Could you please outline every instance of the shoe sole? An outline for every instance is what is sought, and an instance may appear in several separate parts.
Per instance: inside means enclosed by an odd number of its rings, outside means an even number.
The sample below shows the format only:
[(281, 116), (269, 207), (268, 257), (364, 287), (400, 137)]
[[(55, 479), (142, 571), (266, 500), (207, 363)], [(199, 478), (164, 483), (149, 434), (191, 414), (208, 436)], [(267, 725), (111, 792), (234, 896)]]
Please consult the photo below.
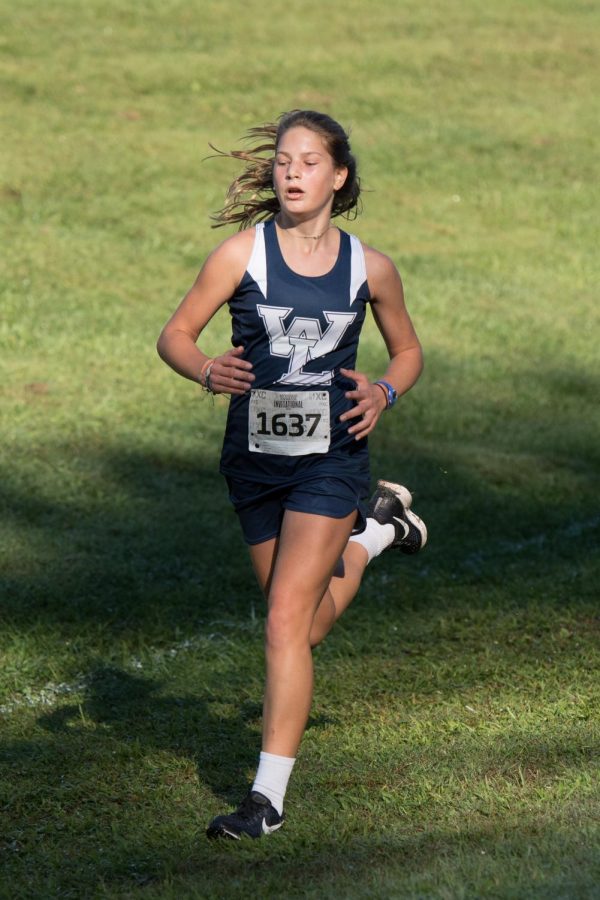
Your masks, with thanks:
[(206, 832), (207, 837), (212, 840), (222, 838), (230, 840), (230, 839), (237, 840), (241, 840), (241, 835), (235, 833), (226, 829), (226, 828), (222, 826), (218, 828), (208, 828)]
[[(230, 830), (225, 826), (221, 825), (216, 828), (207, 828), (206, 833), (207, 837), (212, 840), (221, 838), (237, 840), (241, 840), (243, 835), (250, 838), (254, 837), (243, 832), (239, 833)], [(268, 835), (280, 829), (284, 823), (282, 821), (272, 826), (265, 826), (263, 822), (262, 836)]]
[(412, 496), (408, 489), (402, 485), (383, 480), (378, 480), (378, 486), (395, 494), (400, 500), (405, 509), (408, 510), (412, 503)]
[[(425, 523), (410, 509), (406, 509), (405, 512), (407, 518), (421, 534), (421, 544), (418, 550), (422, 550), (425, 546), (427, 542), (428, 534)], [(401, 544), (399, 549), (403, 550)], [(406, 553), (406, 550), (402, 551)]]

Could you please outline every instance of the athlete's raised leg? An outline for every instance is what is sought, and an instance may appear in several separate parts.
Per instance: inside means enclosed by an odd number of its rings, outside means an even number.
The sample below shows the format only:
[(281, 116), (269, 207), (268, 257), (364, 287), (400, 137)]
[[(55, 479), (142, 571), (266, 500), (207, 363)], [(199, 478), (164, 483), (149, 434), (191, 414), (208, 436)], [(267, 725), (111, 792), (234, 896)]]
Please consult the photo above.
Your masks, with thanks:
[(387, 481), (380, 480), (370, 503), (366, 527), (362, 533), (351, 537), (327, 590), (316, 612), (311, 633), (311, 645), (315, 646), (324, 638), (348, 606), (358, 591), (365, 569), (370, 560), (388, 547), (394, 547), (406, 554), (414, 554), (425, 546), (427, 539), (427, 530), (423, 522), (411, 509), (412, 497), (408, 489), (402, 485)]
[(315, 613), (310, 634), (310, 641), (312, 648), (321, 642), (353, 600), (357, 593), (369, 559), (367, 550), (361, 545), (353, 541), (348, 541), (347, 545), (330, 580), (328, 587)]

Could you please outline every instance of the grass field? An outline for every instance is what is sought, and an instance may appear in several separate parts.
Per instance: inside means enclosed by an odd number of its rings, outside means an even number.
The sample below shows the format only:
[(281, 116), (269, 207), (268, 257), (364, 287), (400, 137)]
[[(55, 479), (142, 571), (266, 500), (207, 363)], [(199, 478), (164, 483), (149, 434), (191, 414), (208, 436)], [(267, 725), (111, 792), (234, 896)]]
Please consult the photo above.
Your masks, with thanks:
[[(600, 482), (598, 247), (598, 9), (585, 0), (447, 0), (308, 2), (283, 9), (249, 0), (154, 0), (132, 5), (120, 0), (1, 0), (0, 74), (2, 87), (0, 392), (2, 397), (0, 713), (0, 897), (239, 898), (250, 895), (327, 898), (600, 898), (599, 686)], [(430, 531), (429, 547), (413, 560), (388, 554), (372, 563), (358, 599), (317, 653), (314, 709), (288, 794), (286, 827), (269, 841), (230, 846), (205, 841), (206, 821), (238, 798), (253, 770), (260, 741), (263, 609), (217, 467), (227, 401), (212, 402), (161, 364), (153, 348), (160, 329), (217, 238), (208, 223), (234, 171), (226, 160), (206, 160), (209, 141), (228, 149), (246, 128), (298, 105), (324, 109), (351, 127), (365, 187), (363, 217), (348, 227), (396, 260), (426, 356), (425, 375), (371, 440), (373, 474), (406, 482)], [(375, 377), (385, 365), (381, 340), (369, 322), (359, 364)], [(221, 353), (231, 335), (226, 312), (215, 321), (202, 346)]]

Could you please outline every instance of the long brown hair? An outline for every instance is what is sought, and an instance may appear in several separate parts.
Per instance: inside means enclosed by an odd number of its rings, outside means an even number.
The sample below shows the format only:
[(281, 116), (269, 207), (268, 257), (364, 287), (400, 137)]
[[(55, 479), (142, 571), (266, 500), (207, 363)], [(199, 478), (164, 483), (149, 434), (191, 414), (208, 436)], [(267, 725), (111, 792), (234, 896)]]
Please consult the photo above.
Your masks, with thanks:
[(249, 129), (245, 136), (246, 142), (255, 144), (244, 150), (221, 151), (211, 145), (218, 156), (241, 160), (246, 164), (244, 170), (230, 185), (223, 208), (212, 216), (215, 228), (236, 222), (241, 230), (263, 220), (273, 218), (281, 208), (274, 190), (272, 174), (273, 162), (281, 137), (292, 127), (305, 127), (321, 136), (336, 168), (347, 167), (348, 174), (343, 186), (335, 192), (332, 209), (332, 217), (342, 215), (349, 219), (355, 218), (359, 213), (360, 181), (355, 158), (351, 152), (348, 136), (340, 124), (328, 115), (311, 110), (296, 109), (282, 114), (276, 123), (268, 123)]

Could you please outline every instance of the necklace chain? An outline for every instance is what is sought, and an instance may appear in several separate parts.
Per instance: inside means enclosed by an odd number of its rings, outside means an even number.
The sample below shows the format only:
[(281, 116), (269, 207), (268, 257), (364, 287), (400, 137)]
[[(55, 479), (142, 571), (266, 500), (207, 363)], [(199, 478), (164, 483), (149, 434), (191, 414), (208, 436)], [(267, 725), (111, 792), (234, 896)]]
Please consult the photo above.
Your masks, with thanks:
[(316, 240), (322, 237), (322, 236), (329, 231), (332, 226), (330, 224), (324, 231), (318, 234), (314, 235), (302, 235), (304, 234), (297, 235), (300, 237), (304, 239), (309, 239)]
[[(316, 235), (312, 235), (296, 234), (297, 237), (304, 239), (317, 240), (324, 236), (332, 227), (331, 222), (324, 231)], [(276, 222), (276, 223), (280, 229), (282, 227)], [(281, 229), (284, 230), (286, 229)]]

